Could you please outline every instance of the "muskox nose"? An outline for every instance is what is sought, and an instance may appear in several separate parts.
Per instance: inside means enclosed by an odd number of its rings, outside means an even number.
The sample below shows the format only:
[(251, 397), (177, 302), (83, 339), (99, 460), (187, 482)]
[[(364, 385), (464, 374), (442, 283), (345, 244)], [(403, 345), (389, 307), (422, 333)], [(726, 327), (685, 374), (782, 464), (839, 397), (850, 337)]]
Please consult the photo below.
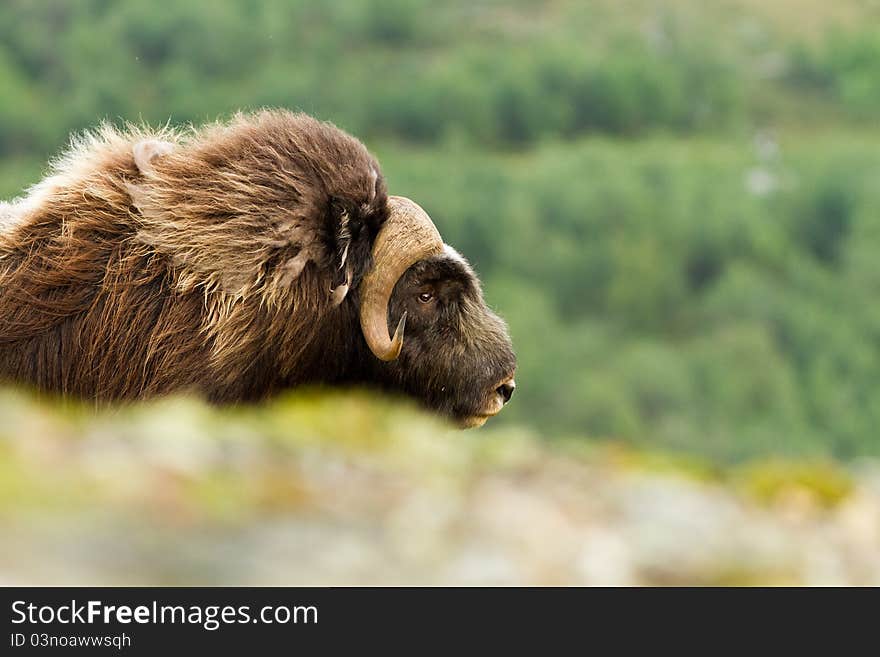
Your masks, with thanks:
[(497, 387), (496, 392), (500, 395), (503, 400), (505, 404), (509, 401), (515, 389), (516, 385), (515, 380), (512, 378)]

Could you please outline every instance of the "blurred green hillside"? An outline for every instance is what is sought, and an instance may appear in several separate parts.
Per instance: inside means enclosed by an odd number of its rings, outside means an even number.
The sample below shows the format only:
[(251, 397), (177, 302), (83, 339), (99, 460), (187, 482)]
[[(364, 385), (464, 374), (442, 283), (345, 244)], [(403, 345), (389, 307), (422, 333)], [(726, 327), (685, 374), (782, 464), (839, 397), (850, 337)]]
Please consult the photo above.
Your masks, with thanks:
[(880, 454), (880, 265), (880, 3), (869, 1), (650, 0), (429, 2), (425, 0), (297, 1), (280, 0), (83, 2), (6, 0), (0, 6), (0, 198), (14, 196), (38, 179), (48, 157), (62, 149), (70, 133), (107, 118), (164, 123), (203, 122), (239, 109), (271, 105), (303, 109), (357, 134), (380, 158), (392, 191), (420, 201), (447, 239), (475, 263), (490, 302), (509, 320), (520, 361), (516, 399), (493, 424), (500, 430), (529, 425), (539, 436), (609, 438), (728, 462), (761, 456), (852, 458)]

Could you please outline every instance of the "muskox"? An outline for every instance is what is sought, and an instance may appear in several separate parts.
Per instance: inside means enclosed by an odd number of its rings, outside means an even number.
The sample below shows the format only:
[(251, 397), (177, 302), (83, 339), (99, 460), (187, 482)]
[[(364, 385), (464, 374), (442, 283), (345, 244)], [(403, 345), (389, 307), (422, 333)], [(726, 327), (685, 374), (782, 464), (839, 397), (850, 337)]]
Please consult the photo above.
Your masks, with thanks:
[(252, 401), (304, 384), (368, 385), (409, 395), (466, 426), (480, 425), (507, 403), (514, 388), (515, 358), (505, 324), (485, 305), (477, 276), (465, 260), (443, 241), (428, 215), (413, 200), (389, 195), (378, 163), (358, 140), (332, 125), (301, 114), (268, 109), (193, 130), (105, 125), (74, 140), (68, 151), (53, 163), (51, 173), (19, 200), (0, 204), (0, 380), (32, 385), (42, 390), (104, 402), (144, 399), (176, 392), (193, 392), (217, 403)]

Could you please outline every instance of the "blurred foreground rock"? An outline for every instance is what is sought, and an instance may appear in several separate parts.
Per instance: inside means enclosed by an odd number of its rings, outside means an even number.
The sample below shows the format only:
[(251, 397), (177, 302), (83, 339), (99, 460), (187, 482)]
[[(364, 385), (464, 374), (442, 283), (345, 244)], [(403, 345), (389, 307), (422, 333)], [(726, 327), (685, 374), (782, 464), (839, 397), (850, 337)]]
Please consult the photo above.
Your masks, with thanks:
[(97, 413), (79, 407), (51, 405), (11, 391), (0, 393), (0, 584), (179, 584), (183, 585), (524, 584), (880, 584), (880, 465), (763, 462), (723, 470), (682, 458), (636, 452), (611, 444), (542, 442), (525, 433), (505, 429), (457, 432), (410, 410), (359, 395), (298, 395), (266, 407), (218, 411), (188, 399)]

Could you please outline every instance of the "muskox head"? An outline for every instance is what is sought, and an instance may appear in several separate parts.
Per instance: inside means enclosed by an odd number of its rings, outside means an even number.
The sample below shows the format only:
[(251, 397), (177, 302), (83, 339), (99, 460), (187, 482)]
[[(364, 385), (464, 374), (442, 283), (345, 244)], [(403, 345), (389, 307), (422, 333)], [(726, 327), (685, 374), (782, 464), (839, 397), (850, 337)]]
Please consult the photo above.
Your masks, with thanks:
[(485, 305), (479, 281), (471, 267), (454, 249), (444, 244), (436, 228), (424, 210), (409, 199), (391, 196), (388, 201), (389, 215), (373, 244), (373, 266), (360, 285), (360, 323), (365, 341), (373, 355), (381, 361), (375, 369), (377, 380), (391, 388), (404, 391), (454, 419), (465, 427), (479, 426), (498, 412), (510, 399), (515, 387), (514, 376), (516, 361), (505, 323)]

